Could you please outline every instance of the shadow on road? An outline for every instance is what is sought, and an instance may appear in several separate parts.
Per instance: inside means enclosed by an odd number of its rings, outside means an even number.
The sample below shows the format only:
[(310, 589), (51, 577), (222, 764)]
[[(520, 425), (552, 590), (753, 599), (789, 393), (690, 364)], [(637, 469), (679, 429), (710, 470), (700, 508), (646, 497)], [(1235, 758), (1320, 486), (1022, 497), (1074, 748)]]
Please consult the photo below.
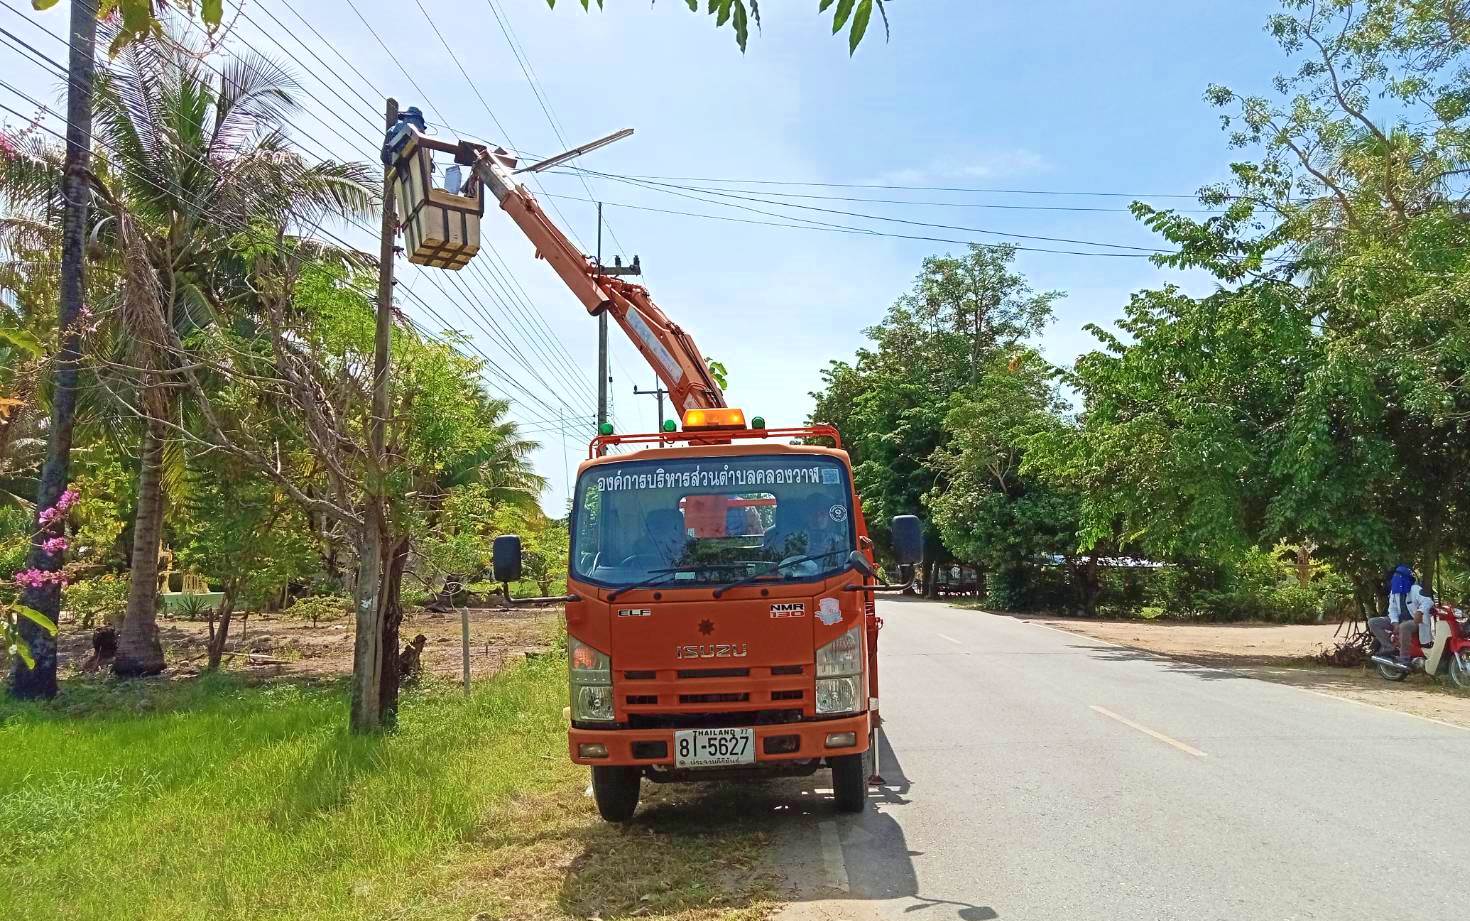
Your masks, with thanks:
[(833, 901), (834, 917), (851, 918), (846, 909), (856, 900), (874, 905), (860, 914), (877, 916), (876, 903), (893, 903), (883, 915), (924, 913), (926, 918), (986, 921), (1000, 917), (992, 907), (924, 896), (912, 860), (921, 853), (910, 850), (897, 817), (910, 802), (911, 784), (897, 752), (880, 733), (879, 764), (884, 784), (870, 788), (869, 807), (859, 815), (839, 815), (832, 800), (829, 773), (823, 769), (811, 777), (726, 785), (644, 785), (645, 802), (632, 821), (623, 826), (595, 825), (586, 829), (579, 852), (565, 869), (559, 903), (573, 917), (596, 915), (606, 921), (690, 906), (738, 909), (776, 902), (793, 903), (794, 917), (827, 918), (819, 904)]

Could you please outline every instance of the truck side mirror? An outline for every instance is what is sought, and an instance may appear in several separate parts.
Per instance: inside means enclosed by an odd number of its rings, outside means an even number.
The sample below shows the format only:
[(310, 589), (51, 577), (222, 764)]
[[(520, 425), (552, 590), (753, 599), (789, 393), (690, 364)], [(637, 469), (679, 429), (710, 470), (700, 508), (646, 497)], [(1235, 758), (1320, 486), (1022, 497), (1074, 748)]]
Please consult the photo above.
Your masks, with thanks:
[(919, 518), (913, 515), (899, 515), (892, 519), (891, 532), (894, 554), (899, 565), (909, 565), (917, 563), (922, 558), (923, 546), (922, 524)]
[(877, 573), (864, 552), (860, 550), (853, 550), (849, 557), (849, 566), (857, 571), (866, 577), (875, 577)]
[(522, 552), (521, 541), (518, 535), (504, 535), (495, 537), (492, 548), (492, 567), (495, 581), (505, 584), (520, 581), (522, 574)]

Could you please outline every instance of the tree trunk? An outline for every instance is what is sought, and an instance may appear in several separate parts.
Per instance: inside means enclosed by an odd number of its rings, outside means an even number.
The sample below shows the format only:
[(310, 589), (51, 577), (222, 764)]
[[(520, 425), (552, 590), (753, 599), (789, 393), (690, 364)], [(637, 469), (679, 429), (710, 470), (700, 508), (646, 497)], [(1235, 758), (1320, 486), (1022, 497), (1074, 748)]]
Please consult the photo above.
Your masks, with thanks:
[[(54, 505), (69, 483), (69, 464), (75, 414), (78, 367), (81, 352), (80, 317), (85, 295), (85, 245), (90, 199), (88, 180), (91, 139), (97, 0), (71, 0), (66, 145), (62, 192), (67, 207), (64, 211), (58, 315), (59, 348), (54, 365), (52, 412), (48, 434), (48, 449), (39, 484), (36, 505), (37, 514)], [(28, 668), (19, 656), (12, 656), (11, 693), (18, 698), (51, 698), (57, 693), (57, 646), (52, 634), (23, 618), (18, 629), (34, 660), (34, 668)], [(62, 592), (58, 584), (50, 583), (38, 589), (28, 588), (22, 593), (21, 602), (58, 623)], [(49, 572), (60, 571), (64, 562), (63, 554), (49, 554), (41, 546), (46, 537), (37, 520), (27, 566)]]
[(937, 587), (935, 583), (936, 562), (932, 559), (927, 559), (923, 561), (924, 582), (925, 586), (924, 597), (930, 599), (934, 599), (938, 597), (937, 592)]
[(162, 485), (163, 453), (165, 431), (163, 422), (151, 417), (147, 422), (140, 452), (137, 513), (135, 518), (132, 562), (126, 614), (118, 636), (118, 655), (114, 663), (114, 674), (130, 677), (158, 674), (165, 666), (156, 620), (159, 555), (161, 544), (164, 499)]
[(218, 614), (219, 618), (218, 628), (213, 631), (208, 651), (208, 658), (207, 669), (212, 671), (218, 669), (227, 640), (236, 589), (231, 585), (226, 587)]
[(384, 620), (382, 583), (385, 524), (379, 504), (370, 503), (358, 547), (359, 564), (354, 595), (355, 636), (350, 718), (349, 725), (353, 733), (368, 733), (377, 731), (381, 725), (381, 684), (385, 653), (382, 645)]
[(379, 692), (379, 711), (382, 724), (389, 727), (396, 725), (401, 674), (398, 657), (400, 647), (400, 628), (402, 620), (401, 591), (402, 578), (409, 556), (409, 541), (403, 537), (393, 545), (384, 574), (382, 637), (384, 664), (380, 677)]
[(1084, 584), (1084, 610), (1088, 617), (1096, 616), (1097, 599), (1100, 593), (1100, 588), (1098, 576), (1099, 555), (1096, 549), (1089, 556), (1085, 569)]

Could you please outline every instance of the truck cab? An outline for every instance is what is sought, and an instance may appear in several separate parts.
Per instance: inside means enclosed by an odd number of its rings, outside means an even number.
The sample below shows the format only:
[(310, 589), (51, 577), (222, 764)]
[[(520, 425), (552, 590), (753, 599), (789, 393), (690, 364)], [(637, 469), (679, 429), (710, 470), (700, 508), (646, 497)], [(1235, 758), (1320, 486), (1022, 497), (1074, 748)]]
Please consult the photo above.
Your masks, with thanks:
[[(568, 637), (571, 759), (591, 767), (593, 792), (604, 819), (624, 821), (635, 811), (643, 779), (660, 782), (740, 779), (753, 776), (806, 775), (830, 767), (838, 809), (859, 812), (867, 801), (865, 762), (877, 711), (876, 645), (879, 626), (872, 595), (878, 578), (846, 451), (807, 442), (824, 435), (838, 446), (836, 432), (826, 427), (785, 430), (687, 425), (682, 433), (599, 437), (578, 472), (572, 508), (566, 622)], [(606, 454), (614, 443), (634, 450)]]

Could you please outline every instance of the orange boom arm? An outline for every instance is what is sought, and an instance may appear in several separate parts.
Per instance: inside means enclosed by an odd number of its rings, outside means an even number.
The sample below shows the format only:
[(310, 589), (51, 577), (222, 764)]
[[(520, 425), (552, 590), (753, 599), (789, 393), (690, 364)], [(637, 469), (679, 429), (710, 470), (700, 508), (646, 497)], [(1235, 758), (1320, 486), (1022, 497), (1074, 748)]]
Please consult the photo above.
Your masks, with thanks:
[(692, 338), (654, 303), (644, 287), (600, 272), (595, 262), (584, 254), (551, 221), (527, 189), (513, 175), (516, 159), (500, 149), (480, 148), (473, 173), (536, 248), (537, 256), (544, 258), (591, 315), (607, 310), (666, 386), (681, 417), (688, 409), (725, 407), (725, 399)]

